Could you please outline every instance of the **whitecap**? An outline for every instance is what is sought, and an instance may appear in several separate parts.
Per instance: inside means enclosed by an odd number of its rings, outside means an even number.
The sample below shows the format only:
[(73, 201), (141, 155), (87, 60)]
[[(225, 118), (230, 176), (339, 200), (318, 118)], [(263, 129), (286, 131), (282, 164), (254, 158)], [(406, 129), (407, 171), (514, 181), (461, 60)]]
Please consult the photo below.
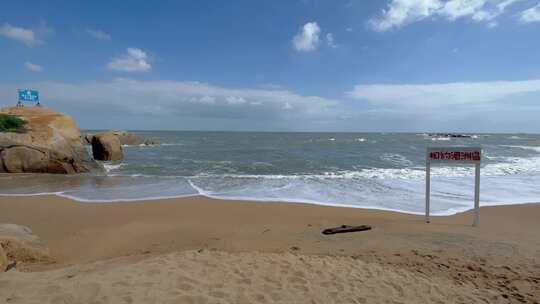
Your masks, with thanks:
[(114, 163), (103, 163), (103, 167), (104, 167), (107, 173), (112, 171), (120, 169), (123, 165), (124, 167), (124, 163), (112, 164)]
[(540, 153), (540, 146), (527, 146), (509, 145), (502, 145), (505, 147), (517, 148), (522, 149), (535, 151)]
[(413, 165), (411, 164), (413, 163), (404, 156), (400, 154), (394, 153), (385, 153), (380, 156), (381, 161), (382, 160), (391, 163), (391, 164), (406, 167)]
[(433, 141), (449, 141), (452, 139), (449, 137), (435, 137), (430, 139)]

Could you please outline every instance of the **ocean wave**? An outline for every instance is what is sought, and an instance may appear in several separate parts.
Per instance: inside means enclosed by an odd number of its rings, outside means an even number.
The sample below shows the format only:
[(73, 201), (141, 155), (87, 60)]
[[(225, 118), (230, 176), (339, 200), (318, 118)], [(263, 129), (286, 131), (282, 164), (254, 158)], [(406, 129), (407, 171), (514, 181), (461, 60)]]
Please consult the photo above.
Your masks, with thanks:
[[(88, 177), (75, 184), (68, 184), (63, 191), (46, 191), (46, 185), (38, 181), (39, 187), (30, 188), (35, 193), (16, 193), (16, 188), (7, 193), (0, 188), (0, 195), (14, 196), (55, 195), (86, 203), (123, 202), (203, 196), (217, 199), (304, 203), (333, 206), (387, 210), (415, 214), (422, 214), (424, 206), (424, 170), (392, 169), (389, 170), (369, 170), (301, 176), (277, 175), (270, 176), (260, 175), (246, 176), (228, 175), (165, 178), (161, 177), (102, 177), (98, 178)], [(540, 175), (526, 177), (518, 175), (486, 176), (482, 186), (482, 205), (494, 205), (536, 201), (540, 195), (540, 189), (536, 186), (540, 181)], [(465, 179), (454, 177), (441, 176), (432, 178), (433, 215), (446, 215), (464, 211), (472, 208), (472, 177)], [(25, 179), (26, 185), (20, 185), (20, 191), (28, 190), (27, 185), (31, 185), (31, 180)], [(415, 179), (387, 178), (391, 176), (408, 176), (415, 176)], [(57, 187), (59, 183), (49, 180), (50, 186)], [(518, 190), (508, 185), (520, 185)]]
[(126, 164), (123, 163), (103, 163), (103, 166), (108, 174), (110, 172), (119, 169)]
[[(165, 178), (198, 178), (205, 177), (247, 179), (321, 179), (425, 179), (425, 166), (412, 166), (412, 162), (399, 154), (382, 154), (381, 159), (393, 164), (401, 166), (405, 166), (405, 168), (368, 168), (357, 170), (336, 170), (317, 173), (293, 174), (249, 174), (235, 173), (233, 169), (226, 173), (203, 172), (195, 175), (178, 176), (172, 175), (158, 177)], [(489, 163), (482, 166), (481, 171), (481, 176), (500, 176), (520, 174), (536, 173), (540, 172), (540, 157), (525, 158), (515, 157), (500, 157), (492, 157), (489, 159), (497, 159), (497, 163)], [(474, 175), (474, 167), (470, 166), (440, 166), (432, 165), (431, 172), (431, 176), (450, 177), (465, 177)], [(214, 166), (221, 166), (230, 165), (231, 161), (197, 161), (194, 163), (211, 164)], [(115, 174), (109, 173), (116, 171), (122, 167), (125, 163), (113, 165), (106, 165), (108, 171), (110, 176), (122, 176), (122, 174)], [(258, 167), (270, 167), (274, 165), (263, 162), (254, 162), (251, 166)], [(150, 175), (138, 173), (126, 175), (132, 177), (157, 177), (154, 175)]]
[(137, 148), (143, 147), (147, 147), (149, 148), (154, 147), (158, 147), (162, 145), (163, 144), (149, 144), (141, 143), (143, 144), (134, 145), (130, 145), (126, 144), (120, 145), (124, 148), (132, 148), (139, 147)]
[(540, 153), (540, 146), (528, 146), (510, 145), (503, 145), (501, 146), (506, 147), (517, 148), (522, 149), (535, 151)]
[[(125, 198), (86, 198), (79, 195), (66, 193), (64, 191), (59, 193), (54, 193), (54, 195), (65, 198), (80, 202), (87, 203), (111, 203), (132, 202), (136, 202), (154, 200), (174, 199), (183, 198), (187, 198), (191, 197), (200, 196), (199, 194), (187, 194), (183, 195), (181, 194), (166, 196), (159, 195), (153, 196), (147, 196), (143, 194), (139, 197)], [(1, 193), (0, 196), (4, 196)], [(7, 196), (13, 196), (12, 194)]]
[(402, 155), (397, 153), (385, 153), (380, 156), (380, 159), (394, 165), (397, 165), (405, 167), (410, 167), (412, 164), (412, 162)]
[(449, 137), (434, 137), (430, 139), (433, 141), (449, 141), (452, 139)]

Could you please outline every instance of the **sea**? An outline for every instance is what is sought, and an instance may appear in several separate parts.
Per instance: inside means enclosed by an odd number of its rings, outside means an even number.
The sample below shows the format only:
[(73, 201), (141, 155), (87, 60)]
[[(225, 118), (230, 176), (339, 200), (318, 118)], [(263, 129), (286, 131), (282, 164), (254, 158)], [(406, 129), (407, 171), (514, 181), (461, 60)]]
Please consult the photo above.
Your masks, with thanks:
[[(528, 202), (540, 202), (540, 135), (526, 134), (474, 134), (467, 138), (454, 138), (445, 136), (409, 133), (298, 133), (163, 131), (132, 131), (140, 136), (157, 140), (162, 144), (150, 146), (123, 146), (124, 160), (120, 162), (105, 162), (105, 173), (63, 176), (26, 174), (0, 175), (0, 195), (20, 196), (35, 195), (55, 195), (89, 203), (116, 202), (197, 196), (224, 199), (269, 202), (288, 202), (388, 210), (421, 215), (425, 207), (425, 178), (426, 148), (430, 146), (481, 146), (483, 150), (481, 169), (480, 206), (513, 204)], [(473, 208), (474, 170), (471, 166), (432, 166), (431, 209), (433, 215), (449, 215)]]

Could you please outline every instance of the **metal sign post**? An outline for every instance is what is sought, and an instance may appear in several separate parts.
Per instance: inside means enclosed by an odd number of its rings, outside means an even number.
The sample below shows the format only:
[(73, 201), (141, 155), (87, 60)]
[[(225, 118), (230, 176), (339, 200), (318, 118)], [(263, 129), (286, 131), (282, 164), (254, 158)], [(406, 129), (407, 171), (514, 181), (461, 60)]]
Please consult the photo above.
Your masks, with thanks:
[(431, 163), (449, 165), (462, 165), (475, 164), (475, 178), (474, 211), (474, 215), (473, 226), (478, 226), (479, 222), (479, 211), (480, 189), (480, 169), (482, 149), (479, 147), (427, 147), (426, 164), (426, 195), (425, 200), (426, 204), (425, 217), (427, 223), (430, 223), (430, 190), (431, 186), (430, 177)]

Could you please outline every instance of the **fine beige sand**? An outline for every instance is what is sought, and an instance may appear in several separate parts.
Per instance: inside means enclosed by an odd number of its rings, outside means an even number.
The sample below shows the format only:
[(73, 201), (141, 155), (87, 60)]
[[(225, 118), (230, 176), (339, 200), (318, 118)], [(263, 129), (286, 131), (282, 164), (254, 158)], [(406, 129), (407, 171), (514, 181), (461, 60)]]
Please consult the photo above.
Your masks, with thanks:
[[(329, 207), (301, 204), (248, 202), (216, 200), (201, 197), (153, 201), (107, 204), (81, 203), (53, 196), (37, 197), (0, 197), (0, 223), (12, 223), (29, 227), (46, 243), (53, 261), (23, 261), (13, 270), (0, 274), (0, 303), (111, 303), (540, 303), (540, 204), (529, 204), (481, 208), (480, 227), (471, 227), (472, 212), (445, 217), (435, 217), (430, 224), (424, 223), (423, 217), (375, 210)], [(322, 229), (342, 225), (371, 225), (373, 230), (348, 234), (327, 236), (321, 234)]]

